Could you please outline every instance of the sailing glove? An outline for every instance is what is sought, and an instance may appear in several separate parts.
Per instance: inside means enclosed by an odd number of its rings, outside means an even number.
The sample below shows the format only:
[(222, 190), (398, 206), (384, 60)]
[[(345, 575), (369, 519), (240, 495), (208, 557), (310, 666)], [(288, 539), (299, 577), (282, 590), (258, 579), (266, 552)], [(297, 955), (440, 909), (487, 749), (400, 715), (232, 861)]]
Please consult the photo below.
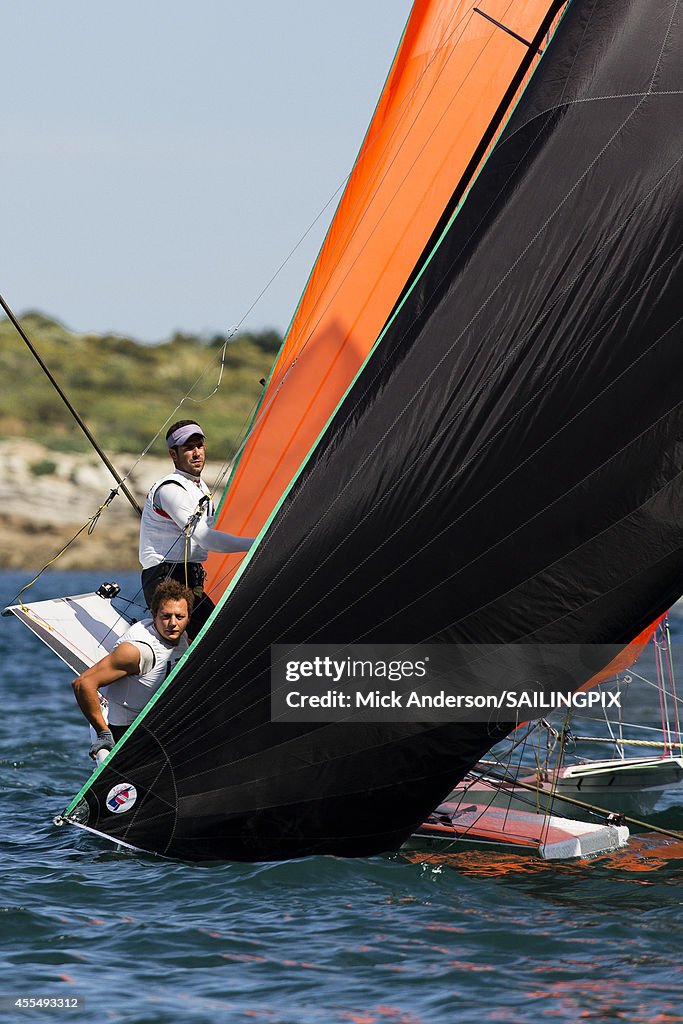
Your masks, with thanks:
[(97, 752), (101, 750), (111, 751), (114, 746), (114, 739), (112, 733), (109, 729), (101, 730), (97, 735), (97, 739), (91, 744), (89, 752), (92, 759), (96, 759)]

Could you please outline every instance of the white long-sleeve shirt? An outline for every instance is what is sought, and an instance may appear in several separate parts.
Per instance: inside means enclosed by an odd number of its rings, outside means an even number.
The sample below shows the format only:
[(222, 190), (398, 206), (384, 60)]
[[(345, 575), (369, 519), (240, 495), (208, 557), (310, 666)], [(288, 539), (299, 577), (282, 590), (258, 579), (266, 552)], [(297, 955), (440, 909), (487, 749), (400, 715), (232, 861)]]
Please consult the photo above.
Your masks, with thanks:
[[(177, 470), (156, 483), (150, 490), (143, 508), (140, 537), (140, 562), (144, 568), (149, 568), (163, 561), (180, 562), (186, 559), (191, 562), (203, 562), (208, 556), (209, 551), (224, 553), (244, 552), (249, 549), (254, 539), (230, 534), (214, 528), (215, 518), (208, 488), (202, 479)], [(198, 511), (203, 498), (200, 515), (186, 536), (186, 527)]]

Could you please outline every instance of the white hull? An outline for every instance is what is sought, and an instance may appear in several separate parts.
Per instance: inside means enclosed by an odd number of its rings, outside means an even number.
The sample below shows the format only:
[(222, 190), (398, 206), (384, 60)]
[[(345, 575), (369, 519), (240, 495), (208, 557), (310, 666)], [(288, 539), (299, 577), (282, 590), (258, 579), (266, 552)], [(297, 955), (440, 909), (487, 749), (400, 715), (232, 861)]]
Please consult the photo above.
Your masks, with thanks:
[(527, 854), (549, 860), (583, 858), (612, 852), (625, 846), (629, 837), (629, 830), (625, 826), (601, 825), (566, 819), (555, 815), (543, 815), (524, 810), (517, 810), (472, 803), (466, 799), (448, 799), (434, 811), (403, 849), (422, 849), (436, 846), (442, 852), (454, 852), (469, 846), (492, 848)]
[(540, 778), (536, 773), (526, 774), (520, 773), (515, 777), (522, 785), (503, 783), (481, 776), (464, 780), (455, 789), (452, 795), (488, 806), (507, 807), (530, 811), (536, 809), (575, 816), (582, 811), (571, 803), (562, 801), (562, 795), (606, 810), (635, 816), (651, 813), (663, 793), (683, 783), (683, 757), (666, 756), (592, 761), (583, 764), (564, 767), (555, 772), (550, 771)]

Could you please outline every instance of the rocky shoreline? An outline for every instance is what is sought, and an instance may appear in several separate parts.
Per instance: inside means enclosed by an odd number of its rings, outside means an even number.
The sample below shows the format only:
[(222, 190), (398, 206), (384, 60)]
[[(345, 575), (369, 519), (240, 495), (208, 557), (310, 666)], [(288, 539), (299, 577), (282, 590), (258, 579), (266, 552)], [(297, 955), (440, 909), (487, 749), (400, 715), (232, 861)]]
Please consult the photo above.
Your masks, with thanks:
[[(94, 453), (59, 453), (27, 439), (0, 440), (0, 565), (6, 569), (38, 570), (54, 558), (96, 512), (109, 495), (115, 483), (107, 470)], [(52, 570), (96, 569), (111, 570), (139, 569), (138, 546), (139, 518), (124, 495), (120, 493), (102, 514), (91, 534), (85, 529), (53, 563)], [(170, 459), (146, 456), (135, 469), (126, 483), (141, 505), (149, 488), (154, 481), (172, 469)], [(123, 476), (135, 462), (136, 455), (118, 455), (111, 460)], [(209, 466), (204, 475), (210, 484), (219, 469)]]

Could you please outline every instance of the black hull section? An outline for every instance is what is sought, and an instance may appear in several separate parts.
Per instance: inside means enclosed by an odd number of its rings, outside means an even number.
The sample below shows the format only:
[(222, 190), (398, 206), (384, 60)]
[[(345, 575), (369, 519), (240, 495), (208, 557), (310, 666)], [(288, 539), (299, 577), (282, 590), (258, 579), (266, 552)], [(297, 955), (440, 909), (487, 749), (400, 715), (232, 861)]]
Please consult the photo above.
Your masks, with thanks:
[[(259, 737), (271, 752), (265, 778), (255, 781), (254, 770), (211, 772), (210, 777), (220, 781), (221, 788), (201, 793), (201, 775), (196, 779), (195, 792), (178, 793), (170, 767), (163, 759), (149, 760), (150, 738), (139, 728), (116, 756), (116, 775), (107, 785), (133, 781), (139, 796), (129, 812), (113, 815), (102, 805), (86, 820), (81, 812), (75, 816), (83, 823), (99, 831), (104, 820), (108, 837), (152, 852), (192, 862), (283, 860), (317, 854), (331, 854), (344, 857), (368, 856), (396, 849), (422, 822), (426, 791), (430, 806), (435, 806), (453, 788), (453, 778), (462, 776), (493, 743), (507, 733), (507, 727), (448, 725), (416, 733), (416, 727), (389, 730), (385, 727), (355, 725), (353, 752), (349, 754), (348, 727), (325, 726), (326, 733), (304, 733), (292, 740), (292, 729), (267, 725)], [(402, 765), (401, 778), (388, 783), (385, 771), (378, 770), (377, 761), (389, 757)], [(286, 755), (272, 755), (284, 733), (288, 734)], [(323, 764), (310, 763), (323, 747), (329, 753)], [(428, 765), (423, 764), (425, 743), (434, 751)], [(264, 766), (266, 761), (255, 748), (252, 760)], [(296, 771), (292, 771), (292, 761), (300, 762)], [(146, 767), (141, 770), (141, 759), (147, 757)]]

